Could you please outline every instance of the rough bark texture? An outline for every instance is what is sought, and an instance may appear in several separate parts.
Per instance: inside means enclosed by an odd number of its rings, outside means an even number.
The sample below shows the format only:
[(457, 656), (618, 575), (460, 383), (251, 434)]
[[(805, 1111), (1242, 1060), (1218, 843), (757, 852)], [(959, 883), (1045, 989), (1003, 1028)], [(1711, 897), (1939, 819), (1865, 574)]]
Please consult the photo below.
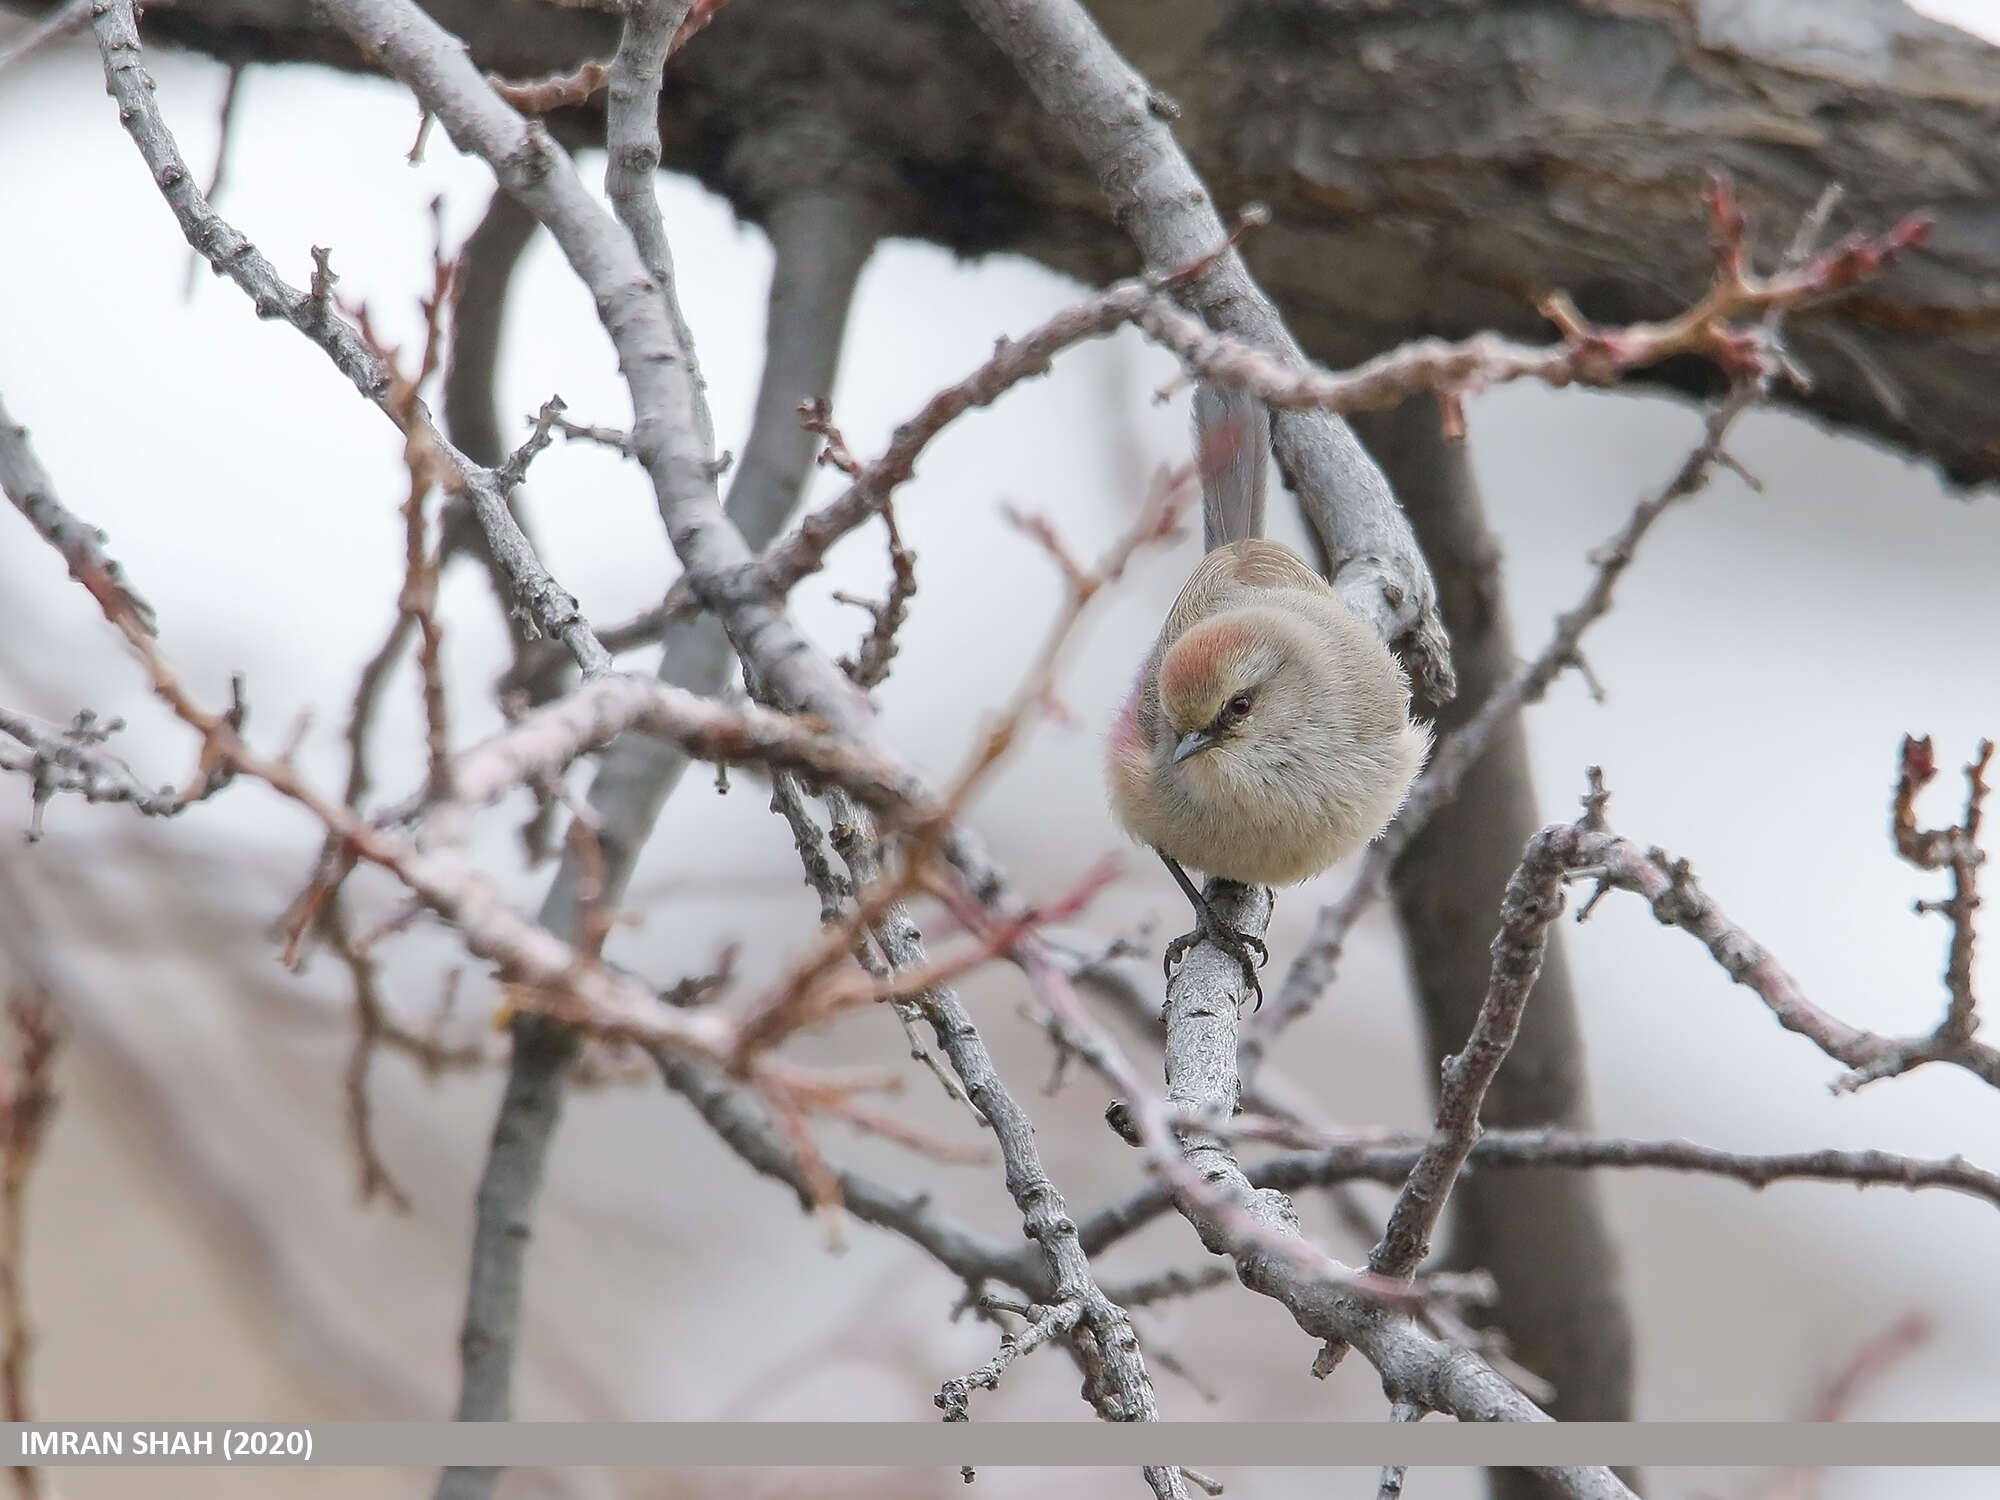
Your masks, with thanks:
[[(1619, 319), (1668, 313), (1701, 287), (1711, 266), (1693, 189), (1710, 165), (1732, 171), (1775, 248), (1831, 177), (1845, 184), (1850, 222), (1879, 226), (1918, 206), (1939, 216), (1931, 241), (1887, 278), (1837, 306), (1793, 320), (1792, 337), (1817, 386), (1785, 399), (1933, 460), (1961, 482), (2000, 477), (2000, 396), (1987, 374), (2000, 347), (2000, 49), (1912, 14), (1897, 0), (1406, 0), (1097, 0), (1091, 8), (1114, 42), (1181, 110), (1174, 127), (1223, 210), (1262, 199), (1276, 216), (1245, 248), (1251, 268), (1314, 357), (1343, 364), (1414, 334), (1465, 335), (1485, 327), (1537, 338), (1536, 293), (1567, 287), (1590, 315)], [(890, 226), (969, 253), (1014, 250), (1094, 282), (1135, 269), (1135, 258), (1082, 160), (959, 8), (900, 0), (764, 0), (729, 7), (668, 66), (663, 159), (742, 204), (749, 193), (737, 143), (773, 111), (799, 111), (845, 133), (902, 179), (905, 222)], [(180, 0), (146, 17), (147, 34), (237, 60), (367, 64), (307, 0)], [(523, 79), (613, 52), (616, 19), (539, 0), (432, 0), (429, 10), (468, 42), (479, 67)], [(602, 102), (558, 124), (564, 137), (602, 139)], [(1682, 367), (1652, 377), (1692, 389), (1708, 372)], [(33, 15), (52, 0), (0, 0)]]
[[(1632, 1329), (1594, 1179), (1584, 1174), (1549, 1170), (1463, 1177), (1452, 1191), (1452, 1264), (1490, 1269), (1502, 1289), (1498, 1319), (1521, 1363), (1551, 1382), (1558, 1394), (1545, 1408), (1560, 1420), (1619, 1421), (1632, 1419)], [(1487, 986), (1494, 917), (1522, 849), (1546, 819), (1536, 807), (1523, 727), (1516, 717), (1469, 772), (1456, 799), (1439, 810), (1395, 864), (1392, 880), (1430, 1057), (1438, 1064), (1465, 1045)], [(1425, 399), (1355, 423), (1401, 497), (1434, 572), (1461, 689), (1453, 704), (1423, 706), (1445, 731), (1464, 721), (1515, 668), (1516, 656), (1501, 591), (1498, 545), (1489, 531), (1466, 449), (1441, 437), (1435, 402)], [(1561, 948), (1551, 938), (1514, 1045), (1488, 1093), (1481, 1118), (1492, 1127), (1589, 1129), (1585, 1063), (1574, 995)], [(1541, 1500), (1552, 1491), (1528, 1470), (1491, 1470), (1492, 1493), (1500, 1500)]]

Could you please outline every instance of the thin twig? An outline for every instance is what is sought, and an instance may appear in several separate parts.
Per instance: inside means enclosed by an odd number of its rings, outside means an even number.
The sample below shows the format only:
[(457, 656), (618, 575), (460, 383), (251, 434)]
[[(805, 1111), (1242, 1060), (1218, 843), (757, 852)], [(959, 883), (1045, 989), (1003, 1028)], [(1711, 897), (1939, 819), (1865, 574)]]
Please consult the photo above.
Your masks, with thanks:
[(1967, 790), (1961, 821), (1941, 830), (1920, 830), (1915, 820), (1914, 798), (1936, 775), (1936, 759), (1930, 738), (1904, 737), (1893, 809), (1892, 831), (1898, 854), (1920, 870), (1950, 869), (1953, 893), (1945, 900), (1916, 902), (1918, 914), (1936, 912), (1947, 917), (1951, 930), (1944, 981), (1949, 998), (1948, 1012), (1936, 1031), (1935, 1041), (1946, 1046), (1968, 1043), (1978, 1028), (1977, 999), (1973, 987), (1975, 919), (1982, 902), (1977, 889), (1978, 872), (1985, 856), (1978, 843), (1984, 801), (1990, 789), (1985, 777), (1994, 755), (1993, 741), (1983, 739), (1965, 770)]
[[(1839, 196), (1831, 187), (1803, 219), (1775, 276), (1757, 279), (1745, 269), (1742, 222), (1725, 178), (1709, 184), (1708, 199), (1716, 232), (1717, 272), (1709, 297), (1666, 327), (1639, 324), (1611, 338), (1607, 347), (1623, 356), (1689, 340), (1742, 352), (1730, 392), (1705, 417), (1703, 437), (1660, 490), (1639, 502), (1618, 532), (1590, 555), (1594, 576), (1576, 606), (1557, 617), (1551, 638), (1534, 659), (1489, 695), (1474, 715), (1440, 742), (1389, 830), (1371, 846), (1344, 896), (1318, 913), (1312, 935), (1294, 960), (1274, 1001), (1257, 1014), (1239, 1047), (1238, 1070), (1249, 1088), (1276, 1037), (1308, 1011), (1331, 982), (1348, 932), (1363, 913), (1387, 895), (1390, 869), (1436, 811), (1451, 801), (1500, 728), (1525, 707), (1539, 701), (1565, 669), (1588, 671), (1581, 650), (1582, 636), (1611, 609), (1616, 587), (1652, 526), (1676, 503), (1703, 490), (1718, 465), (1736, 467), (1724, 443), (1738, 417), (1763, 397), (1779, 369), (1784, 314), (1850, 279), (1874, 275), (1922, 232), (1913, 220), (1874, 240), (1854, 237), (1818, 258), (1809, 252)], [(1551, 357), (1591, 362), (1604, 354), (1603, 340), (1578, 328)], [(1732, 320), (1756, 313), (1761, 321), (1748, 329)]]
[(90, 802), (128, 803), (147, 816), (169, 817), (181, 813), (194, 801), (220, 790), (226, 778), (205, 779), (194, 799), (170, 786), (146, 787), (125, 762), (103, 749), (104, 741), (124, 727), (122, 718), (100, 722), (93, 711), (81, 710), (68, 726), (61, 727), (0, 708), (0, 731), (15, 740), (21, 748), (0, 744), (0, 769), (25, 774), (32, 784), (30, 818), (25, 837), (30, 844), (42, 838), (44, 807), (60, 792), (76, 793)]
[[(259, 317), (284, 319), (316, 344), (363, 395), (396, 420), (390, 401), (392, 377), (355, 328), (336, 314), (332, 296), (333, 277), (324, 251), (315, 250), (316, 269), (307, 292), (290, 286), (247, 238), (217, 214), (197, 187), (160, 113), (151, 79), (144, 69), (132, 0), (102, 0), (91, 12), (109, 90), (119, 106), (119, 118), (134, 141), (189, 243), (212, 267), (249, 295)], [(491, 471), (471, 461), (443, 438), (420, 405), (418, 414), (422, 435), (441, 464), (447, 489), (469, 503), (518, 602), (540, 631), (563, 642), (587, 677), (609, 669), (611, 662), (575, 601), (549, 574), (520, 530)]]
[(104, 535), (66, 510), (57, 499), (53, 483), (29, 446), (27, 430), (14, 422), (0, 403), (0, 488), (35, 529), (63, 557), (72, 578), (82, 584), (108, 613), (129, 614), (138, 626), (149, 633), (157, 628), (153, 609), (129, 586), (119, 565), (103, 552)]
[(971, 1392), (978, 1389), (997, 1389), (1000, 1378), (1015, 1359), (1028, 1354), (1050, 1339), (1065, 1339), (1076, 1327), (1084, 1309), (1076, 1301), (1063, 1301), (1052, 1306), (1031, 1308), (1026, 1326), (1018, 1335), (1003, 1335), (998, 1352), (982, 1366), (965, 1376), (948, 1380), (933, 1399), (947, 1423), (970, 1421), (969, 1404)]

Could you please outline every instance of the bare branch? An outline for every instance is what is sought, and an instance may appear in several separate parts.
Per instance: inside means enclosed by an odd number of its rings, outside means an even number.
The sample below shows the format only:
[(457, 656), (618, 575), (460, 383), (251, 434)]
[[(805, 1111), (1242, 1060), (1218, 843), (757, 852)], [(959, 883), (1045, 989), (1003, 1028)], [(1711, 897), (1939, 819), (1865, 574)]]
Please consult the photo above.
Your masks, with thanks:
[[(663, 69), (672, 40), (692, 8), (692, 0), (630, 0), (608, 77), (606, 190), (619, 219), (628, 231), (665, 305), (682, 357), (693, 359), (693, 343), (677, 306), (671, 260), (654, 186), (661, 158), (658, 111)], [(696, 392), (692, 405), (703, 445), (713, 447), (697, 368), (687, 370)]]
[[(1154, 269), (1171, 270), (1212, 254), (1226, 239), (1222, 222), (1157, 103), (1159, 96), (1114, 49), (1075, 0), (966, 0), (966, 8), (1088, 160), (1118, 222)], [(1347, 424), (1323, 411), (1279, 413), (1272, 434), (1279, 459), (1334, 564), (1331, 579), (1355, 611), (1410, 661), (1413, 678), (1437, 701), (1452, 697), (1452, 671), (1428, 568), (1387, 483)], [(1297, 365), (1304, 354), (1232, 247), (1206, 267), (1186, 290), (1186, 300), (1220, 327)]]
[[(822, 927), (842, 922), (854, 893), (852, 883), (832, 866), (821, 829), (807, 807), (805, 794), (796, 775), (781, 770), (773, 773), (772, 809), (784, 817), (792, 832), (808, 885), (820, 896)], [(950, 1069), (925, 1043), (920, 1029), (924, 1019), (921, 1004), (913, 997), (897, 994), (888, 998), (906, 1037), (910, 1057), (929, 1071), (949, 1098), (963, 1105), (982, 1126), (985, 1122)], [(887, 980), (890, 968), (874, 946), (871, 933), (862, 932), (854, 943), (853, 956), (863, 969), (878, 980)]]
[(568, 441), (586, 441), (619, 453), (628, 458), (634, 456), (631, 439), (628, 433), (600, 426), (578, 424), (559, 417), (555, 424), (557, 431)]
[[(931, 440), (965, 412), (990, 405), (1019, 383), (1049, 372), (1053, 356), (1074, 344), (1106, 335), (1133, 318), (1138, 308), (1157, 294), (1149, 283), (1129, 280), (1058, 314), (1019, 339), (999, 339), (992, 355), (967, 376), (933, 394), (916, 414), (898, 426), (882, 455), (856, 475), (847, 490), (804, 519), (796, 530), (767, 548), (756, 564), (756, 586), (780, 597), (818, 569), (831, 545), (887, 506), (896, 488), (913, 476), (916, 462)], [(661, 609), (669, 618), (693, 608), (695, 600), (691, 585), (676, 584)]]
[[(1038, 1256), (997, 1242), (941, 1213), (928, 1192), (903, 1193), (848, 1169), (835, 1169), (839, 1197), (849, 1215), (903, 1236), (967, 1282), (997, 1281), (1016, 1286), (1038, 1299), (1055, 1295), (1048, 1271)], [(649, 1050), (667, 1086), (687, 1099), (722, 1140), (754, 1170), (792, 1186), (803, 1210), (812, 1208), (813, 1194), (793, 1151), (748, 1090), (732, 1085), (720, 1070), (702, 1066), (677, 1053), (655, 1047)]]
[(857, 685), (870, 692), (885, 681), (898, 650), (897, 633), (907, 618), (908, 603), (917, 591), (914, 553), (905, 546), (895, 518), (893, 506), (885, 502), (881, 512), (886, 531), (891, 578), (887, 593), (881, 603), (836, 590), (832, 596), (836, 601), (865, 609), (873, 621), (854, 656), (841, 658), (839, 664)]
[(1030, 1353), (1051, 1338), (1062, 1339), (1070, 1335), (1082, 1315), (1082, 1306), (1074, 1301), (1064, 1301), (1048, 1307), (1035, 1306), (1029, 1309), (1026, 1327), (1018, 1334), (1003, 1335), (999, 1350), (994, 1357), (968, 1375), (947, 1381), (934, 1399), (946, 1422), (970, 1421), (969, 1404), (971, 1391), (978, 1389), (997, 1389), (1000, 1377), (1015, 1359)]
[[(1539, 833), (1529, 848), (1536, 871), (1552, 864), (1567, 877), (1595, 880), (1600, 890), (1578, 912), (1586, 918), (1605, 889), (1624, 889), (1643, 897), (1661, 924), (1679, 927), (1701, 942), (1733, 981), (1753, 990), (1783, 1027), (1805, 1037), (1851, 1070), (1832, 1085), (1838, 1093), (1933, 1062), (1951, 1063), (2000, 1088), (2000, 1051), (1975, 1040), (1955, 1038), (1942, 1031), (1916, 1038), (1890, 1038), (1848, 1025), (1812, 1003), (1772, 954), (1722, 912), (1696, 882), (1689, 862), (1601, 830), (1602, 780), (1592, 767), (1593, 791), (1585, 818), (1574, 825), (1553, 825)], [(1533, 919), (1552, 921), (1556, 912), (1544, 905)]]
[[(1771, 1153), (1732, 1152), (1683, 1140), (1641, 1140), (1595, 1137), (1557, 1130), (1484, 1130), (1468, 1151), (1466, 1172), (1557, 1167), (1584, 1169), (1657, 1169), (1725, 1178), (1758, 1189), (1779, 1181), (1812, 1180), (1874, 1186), (1949, 1190), (2000, 1206), (2000, 1176), (1958, 1158), (1919, 1159), (1882, 1151), (1829, 1149)], [(1429, 1142), (1365, 1140), (1267, 1160), (1249, 1169), (1254, 1182), (1290, 1191), (1357, 1180), (1396, 1184), (1405, 1181), (1421, 1160)]]
[(903, 820), (928, 816), (931, 798), (900, 765), (796, 718), (751, 704), (727, 706), (656, 680), (618, 674), (588, 682), (567, 696), (529, 714), (458, 756), (452, 765), (459, 807), (468, 809), (491, 804), (531, 776), (556, 772), (579, 756), (630, 729), (674, 742), (696, 759), (733, 763), (760, 762), (789, 768), (849, 787), (868, 805)]
[[(333, 314), (330, 276), (323, 251), (309, 292), (293, 288), (239, 231), (218, 216), (197, 188), (159, 112), (150, 76), (145, 73), (131, 0), (106, 0), (91, 10), (110, 93), (119, 105), (119, 119), (132, 137), (190, 245), (250, 297), (259, 316), (286, 320), (320, 347), (358, 390), (393, 419), (391, 374), (352, 325)], [(542, 632), (563, 642), (587, 676), (609, 669), (611, 662), (573, 598), (547, 573), (515, 521), (492, 474), (451, 446), (419, 405), (415, 421), (443, 468), (446, 487), (468, 501), (516, 598)]]
[[(1224, 1224), (1183, 1207), (1210, 1250), (1231, 1255), (1244, 1286), (1281, 1302), (1306, 1332), (1335, 1346), (1352, 1345), (1375, 1366), (1391, 1399), (1454, 1414), (1461, 1420), (1542, 1420), (1544, 1414), (1503, 1377), (1468, 1351), (1428, 1336), (1390, 1307), (1354, 1295), (1351, 1281), (1308, 1272), (1294, 1256), (1274, 1254), (1262, 1244), (1229, 1235)], [(1234, 1067), (1238, 1010), (1246, 997), (1243, 969), (1225, 954), (1203, 946), (1193, 952), (1168, 987), (1166, 1060), (1169, 1103), (1228, 1118), (1236, 1106), (1238, 1083)], [(1187, 1161), (1214, 1192), (1224, 1193), (1270, 1237), (1303, 1243), (1291, 1201), (1274, 1188), (1255, 1188), (1224, 1143), (1213, 1135), (1187, 1133), (1181, 1140)], [(1630, 1492), (1606, 1469), (1549, 1470), (1549, 1480), (1574, 1500), (1626, 1498)], [(1210, 899), (1220, 901), (1218, 916), (1240, 931), (1261, 932), (1269, 907), (1262, 891), (1210, 889)]]
[(103, 552), (104, 535), (68, 512), (57, 499), (52, 481), (29, 446), (27, 430), (16, 424), (0, 404), (0, 488), (40, 535), (63, 557), (72, 577), (92, 593), (106, 613), (128, 614), (148, 634), (157, 628), (153, 610), (128, 584), (119, 565)]
[[(1764, 396), (1782, 367), (1781, 323), (1787, 313), (1859, 278), (1875, 274), (1923, 233), (1923, 221), (1913, 218), (1880, 237), (1855, 236), (1817, 257), (1811, 248), (1840, 195), (1830, 187), (1796, 230), (1778, 273), (1763, 279), (1747, 271), (1742, 226), (1727, 179), (1715, 176), (1705, 194), (1714, 225), (1718, 268), (1708, 296), (1668, 325), (1636, 325), (1613, 333), (1567, 321), (1565, 342), (1516, 365), (1478, 365), (1477, 339), (1440, 353), (1432, 374), (1460, 359), (1483, 370), (1478, 380), (1487, 383), (1538, 367), (1544, 379), (1568, 369), (1578, 378), (1614, 375), (1624, 359), (1648, 360), (1688, 349), (1707, 353), (1736, 373), (1730, 392), (1706, 417), (1703, 438), (1659, 491), (1639, 503), (1617, 533), (1590, 556), (1596, 572), (1578, 605), (1558, 617), (1550, 640), (1533, 660), (1487, 697), (1469, 719), (1441, 740), (1390, 829), (1371, 846), (1345, 895), (1319, 913), (1312, 937), (1296, 957), (1274, 1003), (1260, 1012), (1241, 1043), (1238, 1068), (1250, 1086), (1274, 1037), (1308, 1011), (1330, 983), (1348, 930), (1387, 891), (1390, 871), (1436, 811), (1451, 801), (1502, 725), (1542, 696), (1565, 669), (1589, 672), (1580, 649), (1583, 635), (1610, 611), (1616, 586), (1654, 523), (1677, 502), (1704, 489), (1718, 465), (1738, 467), (1723, 445), (1738, 416)], [(1422, 346), (1407, 346), (1372, 363), (1376, 371), (1423, 367)], [(1733, 321), (1753, 312), (1760, 321), (1747, 327)]]
[[(801, 393), (831, 386), (854, 283), (875, 242), (875, 214), (858, 196), (817, 185), (810, 191), (779, 197), (767, 218), (775, 252), (767, 333), (767, 355), (751, 434), (730, 491), (729, 516), (755, 545), (769, 542), (792, 510), (811, 467), (810, 441), (799, 429), (794, 412)], [(459, 1409), (464, 1416), (504, 1414), (518, 1308), (523, 1242), (515, 1228), (531, 1215), (545, 1153), (556, 1125), (571, 1043), (533, 1015), (517, 1018), (514, 1060), (482, 1186), (465, 1322), (482, 1330), (476, 1369), (469, 1356)], [(605, 901), (618, 901), (662, 807), (687, 763), (685, 745), (629, 733), (614, 742), (589, 792), (605, 864), (597, 883)], [(727, 682), (730, 644), (714, 620), (698, 620), (668, 630), (658, 670), (661, 692), (714, 694)], [(540, 919), (560, 932), (575, 933), (579, 925), (585, 881), (577, 860), (566, 857), (544, 901)], [(635, 452), (630, 438), (562, 423), (556, 429)], [(468, 1470), (457, 1495), (485, 1493)], [(859, 1189), (838, 1171), (832, 1177), (838, 1194)], [(516, 662), (515, 676), (534, 658), (530, 652)]]
[(90, 802), (128, 803), (147, 816), (173, 816), (226, 784), (225, 778), (205, 779), (192, 800), (171, 786), (151, 788), (141, 784), (128, 765), (102, 748), (105, 741), (124, 726), (120, 718), (100, 724), (92, 710), (81, 710), (68, 727), (61, 727), (0, 708), (0, 731), (18, 741), (21, 750), (0, 743), (0, 770), (24, 773), (32, 783), (30, 819), (25, 838), (32, 844), (42, 837), (44, 807), (58, 792), (75, 792)]
[[(1054, 1303), (1074, 1303), (1080, 1310), (1076, 1334), (1086, 1374), (1085, 1394), (1103, 1419), (1117, 1421), (1159, 1419), (1151, 1382), (1127, 1314), (1099, 1288), (1067, 1207), (1042, 1164), (1032, 1121), (1004, 1084), (969, 1013), (953, 990), (940, 987), (917, 998), (940, 1048), (955, 1069), (970, 1100), (991, 1125), (1005, 1162), (1008, 1188), (1051, 1279)], [(836, 791), (827, 799), (834, 821), (832, 839), (858, 888), (873, 884), (882, 876), (874, 836), (865, 814)], [(885, 911), (875, 930), (876, 940), (891, 969), (919, 967), (925, 960), (921, 940), (906, 911), (899, 904)], [(1186, 1494), (1177, 1472), (1148, 1468), (1146, 1477), (1161, 1500)]]
[[(210, 174), (204, 192), (205, 198), (212, 203), (217, 199), (225, 180), (241, 88), (247, 65), (240, 61), (232, 61), (228, 68), (222, 98), (218, 106), (217, 147)], [(183, 299), (192, 298), (199, 259), (191, 250), (187, 261), (183, 289)]]
[(1563, 864), (1549, 853), (1545, 834), (1531, 842), (1502, 902), (1500, 934), (1494, 939), (1492, 977), (1470, 1037), (1460, 1052), (1446, 1061), (1433, 1136), (1397, 1197), (1381, 1241), (1370, 1254), (1370, 1268), (1383, 1276), (1410, 1277), (1429, 1252), (1430, 1236), (1479, 1129), (1479, 1113), (1487, 1089), (1513, 1043), (1528, 995), (1539, 972), (1549, 926), (1562, 911)]
[(1949, 999), (1948, 1011), (1936, 1034), (1942, 1043), (1968, 1043), (1978, 1028), (1977, 1002), (1972, 983), (1976, 914), (1982, 902), (1977, 889), (1978, 870), (1986, 857), (1978, 844), (1984, 800), (1990, 789), (1984, 777), (1995, 753), (1992, 741), (1982, 739), (1972, 761), (1965, 768), (1967, 791), (1962, 820), (1949, 828), (1925, 831), (1916, 826), (1914, 804), (1917, 795), (1936, 775), (1936, 760), (1930, 737), (1904, 739), (1893, 809), (1893, 836), (1900, 857), (1922, 870), (1950, 869), (1953, 881), (1952, 896), (1942, 901), (1918, 901), (1916, 909), (1920, 914), (1935, 912), (1945, 915), (1951, 926), (1945, 981)]
[(667, 49), (667, 55), (671, 57), (711, 23), (726, 0), (693, 0), (684, 19), (673, 33)]
[(1554, 345), (1530, 347), (1484, 335), (1456, 343), (1428, 340), (1401, 345), (1346, 373), (1330, 374), (1169, 315), (1158, 303), (1143, 309), (1136, 320), (1197, 375), (1249, 391), (1277, 410), (1384, 410), (1424, 391), (1436, 391), (1445, 402), (1448, 424), (1462, 396), (1521, 379), (1534, 379), (1557, 389), (1573, 384), (1604, 387), (1674, 356), (1695, 355), (1711, 360), (1736, 382), (1762, 382), (1781, 370), (1773, 319), (1786, 312), (1821, 302), (1878, 273), (1927, 235), (1931, 220), (1914, 214), (1880, 236), (1853, 236), (1832, 250), (1764, 278), (1749, 271), (1744, 256), (1741, 220), (1728, 179), (1713, 174), (1704, 193), (1712, 215), (1727, 214), (1731, 227), (1718, 232), (1718, 270), (1703, 299), (1669, 322), (1612, 328), (1588, 323), (1562, 295), (1550, 296), (1539, 309), (1563, 335)]
[(1151, 1305), (1158, 1302), (1190, 1296), (1235, 1279), (1231, 1269), (1222, 1265), (1210, 1265), (1193, 1272), (1171, 1269), (1106, 1293), (1121, 1305), (1130, 1308)]
[[(1954, 1191), (2000, 1207), (2000, 1176), (1955, 1157), (1924, 1160), (1881, 1151), (1828, 1149), (1773, 1153), (1734, 1152), (1681, 1140), (1648, 1140), (1598, 1137), (1559, 1130), (1490, 1130), (1483, 1130), (1469, 1152), (1465, 1173), (1552, 1168), (1677, 1171), (1736, 1181), (1756, 1189), (1784, 1180)], [(1266, 1158), (1243, 1169), (1252, 1186), (1291, 1193), (1361, 1181), (1400, 1186), (1422, 1158), (1427, 1139), (1392, 1134), (1333, 1136), (1308, 1151)], [(1148, 1224), (1174, 1206), (1166, 1189), (1154, 1183), (1083, 1218), (1078, 1227), (1085, 1249), (1095, 1255)]]

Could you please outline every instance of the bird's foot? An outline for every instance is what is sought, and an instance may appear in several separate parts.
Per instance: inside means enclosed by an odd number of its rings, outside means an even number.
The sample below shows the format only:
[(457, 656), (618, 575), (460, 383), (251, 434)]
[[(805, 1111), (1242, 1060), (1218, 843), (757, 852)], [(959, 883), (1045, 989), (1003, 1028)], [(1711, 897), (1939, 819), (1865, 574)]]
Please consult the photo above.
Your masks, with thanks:
[(1171, 980), (1188, 951), (1204, 941), (1235, 958), (1242, 967), (1250, 994), (1254, 1001), (1253, 1009), (1261, 1008), (1262, 994), (1257, 972), (1268, 960), (1268, 948), (1258, 937), (1237, 930), (1222, 921), (1203, 901), (1196, 907), (1197, 925), (1194, 931), (1171, 940), (1166, 946), (1164, 964), (1166, 976)]

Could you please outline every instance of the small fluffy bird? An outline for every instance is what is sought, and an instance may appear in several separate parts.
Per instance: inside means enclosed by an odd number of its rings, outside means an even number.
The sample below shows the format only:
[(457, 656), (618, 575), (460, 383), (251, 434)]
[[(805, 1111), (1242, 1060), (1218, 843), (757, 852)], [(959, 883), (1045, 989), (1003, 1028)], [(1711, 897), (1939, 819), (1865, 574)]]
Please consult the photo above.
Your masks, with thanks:
[(1197, 449), (1202, 455), (1206, 555), (1182, 590), (1112, 727), (1107, 748), (1113, 815), (1131, 836), (1156, 850), (1194, 905), (1198, 927), (1167, 946), (1169, 976), (1188, 949), (1204, 938), (1238, 958), (1261, 1004), (1256, 969), (1268, 956), (1260, 940), (1232, 929), (1215, 915), (1182, 866), (1240, 884), (1279, 887), (1304, 881), (1375, 838), (1396, 813), (1431, 749), (1430, 732), (1411, 720), (1409, 682), (1397, 660), (1320, 574), (1288, 548), (1261, 538), (1270, 421), (1261, 401), (1203, 383), (1193, 399)]

